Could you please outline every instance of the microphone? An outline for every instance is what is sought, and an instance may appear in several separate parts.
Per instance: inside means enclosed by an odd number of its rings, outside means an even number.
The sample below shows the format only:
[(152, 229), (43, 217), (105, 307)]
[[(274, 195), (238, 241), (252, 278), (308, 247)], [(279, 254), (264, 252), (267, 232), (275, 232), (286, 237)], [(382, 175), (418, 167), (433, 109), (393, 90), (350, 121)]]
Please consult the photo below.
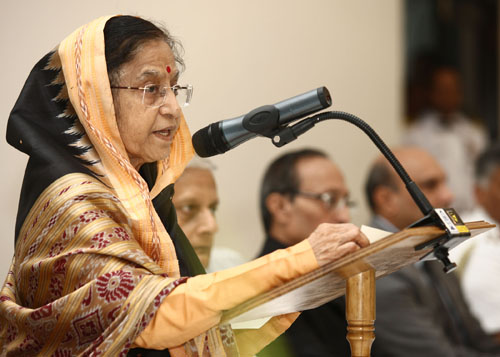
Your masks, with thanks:
[(257, 136), (264, 136), (272, 138), (274, 134), (289, 123), (328, 107), (332, 104), (330, 93), (326, 87), (320, 87), (318, 88), (282, 101), (273, 105), (267, 105), (257, 108), (242, 116), (213, 123), (199, 130), (193, 135), (192, 142), (196, 153), (201, 157), (208, 157), (223, 153), (239, 145), (248, 140)]

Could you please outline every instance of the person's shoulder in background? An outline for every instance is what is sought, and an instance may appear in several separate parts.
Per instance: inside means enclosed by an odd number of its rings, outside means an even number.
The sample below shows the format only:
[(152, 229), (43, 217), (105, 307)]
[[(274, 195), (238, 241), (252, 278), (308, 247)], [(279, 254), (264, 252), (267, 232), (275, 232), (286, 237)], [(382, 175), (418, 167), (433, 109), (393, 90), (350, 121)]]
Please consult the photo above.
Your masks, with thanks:
[(237, 251), (231, 248), (222, 246), (214, 246), (211, 251), (210, 261), (208, 266), (206, 270), (209, 273), (217, 271), (223, 270), (237, 266), (244, 263), (248, 261)]

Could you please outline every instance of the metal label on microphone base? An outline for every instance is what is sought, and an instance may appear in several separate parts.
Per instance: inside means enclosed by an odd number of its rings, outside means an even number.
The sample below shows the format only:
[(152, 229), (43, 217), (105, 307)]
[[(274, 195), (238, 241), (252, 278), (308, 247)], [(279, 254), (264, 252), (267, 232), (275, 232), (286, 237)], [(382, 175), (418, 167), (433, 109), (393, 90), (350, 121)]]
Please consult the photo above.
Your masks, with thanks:
[[(432, 251), (421, 258), (421, 260), (427, 260), (438, 259), (443, 263), (445, 272), (451, 272), (456, 268), (456, 264), (450, 261), (448, 255), (449, 250), (468, 239), (471, 234), (469, 230), (465, 225), (456, 211), (452, 208), (436, 208), (426, 218), (413, 226), (420, 226), (432, 224), (437, 225), (444, 229), (447, 233), (422, 244), (415, 246), (415, 250), (419, 250), (427, 248), (432, 248)], [(424, 222), (427, 224), (422, 224)]]
[(441, 209), (443, 208), (436, 208), (435, 212), (441, 220), (442, 224), (445, 226), (447, 231), (453, 236), (461, 236), (466, 235), (466, 236), (470, 235), (470, 231), (465, 225), (457, 213), (453, 208)]

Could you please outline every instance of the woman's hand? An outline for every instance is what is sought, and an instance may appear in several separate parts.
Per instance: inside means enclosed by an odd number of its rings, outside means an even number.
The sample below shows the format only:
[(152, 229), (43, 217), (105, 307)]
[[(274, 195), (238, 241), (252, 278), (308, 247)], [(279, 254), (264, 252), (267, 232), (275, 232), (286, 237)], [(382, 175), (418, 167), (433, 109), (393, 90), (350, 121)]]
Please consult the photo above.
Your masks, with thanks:
[(358, 227), (350, 223), (334, 224), (324, 223), (319, 225), (316, 229), (308, 238), (310, 244), (312, 248), (318, 263), (321, 266), (338, 259), (344, 256), (370, 244), (366, 236), (362, 233)]

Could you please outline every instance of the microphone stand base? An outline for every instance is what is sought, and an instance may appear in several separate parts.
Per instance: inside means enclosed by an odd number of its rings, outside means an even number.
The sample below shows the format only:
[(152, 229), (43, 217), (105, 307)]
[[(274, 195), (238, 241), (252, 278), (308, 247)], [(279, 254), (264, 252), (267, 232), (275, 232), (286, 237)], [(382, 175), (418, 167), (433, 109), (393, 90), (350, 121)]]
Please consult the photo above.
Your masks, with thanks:
[(470, 232), (461, 219), (456, 211), (452, 208), (443, 209), (439, 208), (433, 210), (421, 219), (409, 226), (409, 228), (433, 225), (443, 228), (445, 230), (445, 234), (422, 244), (415, 246), (415, 250), (425, 249), (431, 247), (433, 250), (421, 258), (421, 260), (427, 260), (436, 259), (441, 261), (444, 267), (443, 269), (446, 274), (452, 271), (457, 267), (456, 263), (450, 261), (449, 256), (449, 250), (461, 243), (466, 239), (470, 237)]

